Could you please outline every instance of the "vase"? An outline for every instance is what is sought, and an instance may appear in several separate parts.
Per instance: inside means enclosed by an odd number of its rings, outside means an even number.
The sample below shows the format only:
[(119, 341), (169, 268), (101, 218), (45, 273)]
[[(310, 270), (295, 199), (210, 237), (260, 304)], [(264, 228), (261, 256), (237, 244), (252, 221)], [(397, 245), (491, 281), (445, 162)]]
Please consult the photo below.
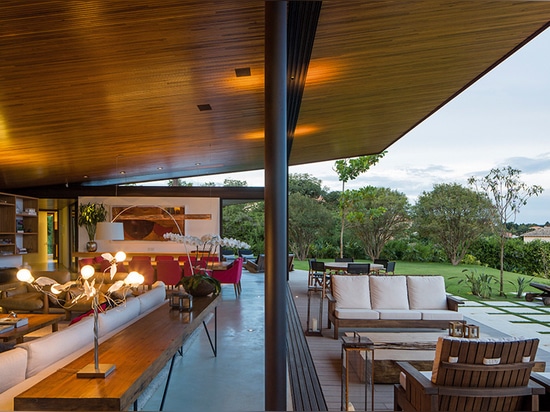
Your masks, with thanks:
[(96, 252), (97, 250), (97, 244), (96, 242), (92, 240), (93, 241), (88, 241), (86, 244), (86, 250), (89, 252)]

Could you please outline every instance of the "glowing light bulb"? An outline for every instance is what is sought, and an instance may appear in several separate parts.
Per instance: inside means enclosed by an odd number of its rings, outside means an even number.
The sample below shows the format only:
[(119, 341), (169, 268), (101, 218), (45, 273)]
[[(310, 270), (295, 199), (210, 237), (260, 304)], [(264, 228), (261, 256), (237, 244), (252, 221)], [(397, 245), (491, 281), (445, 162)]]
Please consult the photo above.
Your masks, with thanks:
[(144, 276), (137, 272), (134, 271), (129, 273), (127, 277), (125, 278), (124, 283), (127, 285), (141, 285), (144, 281)]
[(122, 262), (126, 260), (126, 256), (125, 252), (121, 251), (118, 251), (115, 256), (115, 260), (118, 262)]
[(19, 280), (23, 282), (32, 283), (34, 280), (34, 278), (31, 273), (28, 269), (20, 269), (17, 273), (17, 275), (16, 275), (18, 279)]
[(86, 280), (93, 276), (95, 274), (95, 270), (93, 266), (89, 265), (86, 265), (81, 268), (81, 274), (82, 278)]

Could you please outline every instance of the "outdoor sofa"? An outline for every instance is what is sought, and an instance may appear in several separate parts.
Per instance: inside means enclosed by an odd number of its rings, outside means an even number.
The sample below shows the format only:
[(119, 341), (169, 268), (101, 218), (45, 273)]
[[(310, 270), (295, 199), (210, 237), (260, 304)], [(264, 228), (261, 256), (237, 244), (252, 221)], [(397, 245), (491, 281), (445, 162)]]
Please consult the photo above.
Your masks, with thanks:
[(328, 306), (329, 328), (334, 324), (334, 338), (338, 339), (340, 328), (447, 328), (450, 321), (458, 321), (463, 319), (462, 314), (458, 312), (458, 306), (462, 302), (446, 293), (444, 280), (443, 276), (414, 276), (335, 275), (331, 276), (331, 292), (326, 294), (329, 302)]

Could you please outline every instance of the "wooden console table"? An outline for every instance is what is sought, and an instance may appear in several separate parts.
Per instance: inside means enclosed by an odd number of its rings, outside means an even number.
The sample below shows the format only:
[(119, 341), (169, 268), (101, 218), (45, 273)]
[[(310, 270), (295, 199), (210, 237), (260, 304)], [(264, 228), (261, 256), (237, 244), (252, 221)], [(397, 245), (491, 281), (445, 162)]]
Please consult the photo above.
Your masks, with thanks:
[[(187, 338), (203, 323), (212, 312), (216, 323), (216, 309), (221, 300), (221, 296), (193, 299), (193, 312), (181, 312), (170, 309), (168, 302), (148, 315), (134, 323), (104, 342), (99, 347), (99, 363), (111, 363), (116, 365), (115, 371), (105, 378), (88, 379), (76, 377), (76, 372), (88, 364), (93, 363), (93, 349), (14, 398), (14, 410), (74, 410), (101, 411), (127, 410), (132, 408), (140, 395), (168, 362), (180, 349)], [(216, 355), (216, 337), (211, 347)]]

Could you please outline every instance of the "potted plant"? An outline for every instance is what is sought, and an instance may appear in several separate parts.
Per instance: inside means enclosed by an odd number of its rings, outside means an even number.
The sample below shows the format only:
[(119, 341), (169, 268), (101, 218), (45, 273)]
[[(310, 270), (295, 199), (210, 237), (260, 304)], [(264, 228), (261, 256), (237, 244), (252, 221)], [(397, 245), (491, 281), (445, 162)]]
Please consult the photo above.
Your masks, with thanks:
[(221, 286), (220, 282), (216, 279), (212, 277), (207, 274), (198, 271), (191, 276), (185, 276), (180, 280), (179, 284), (183, 285), (186, 291), (194, 297), (206, 296), (212, 293), (217, 296), (221, 291)]
[(89, 252), (95, 252), (97, 249), (97, 245), (95, 241), (95, 238), (97, 223), (105, 221), (107, 218), (107, 210), (102, 203), (89, 203), (85, 204), (80, 204), (79, 209), (78, 226), (84, 226), (87, 232), (89, 239), (86, 246)]

